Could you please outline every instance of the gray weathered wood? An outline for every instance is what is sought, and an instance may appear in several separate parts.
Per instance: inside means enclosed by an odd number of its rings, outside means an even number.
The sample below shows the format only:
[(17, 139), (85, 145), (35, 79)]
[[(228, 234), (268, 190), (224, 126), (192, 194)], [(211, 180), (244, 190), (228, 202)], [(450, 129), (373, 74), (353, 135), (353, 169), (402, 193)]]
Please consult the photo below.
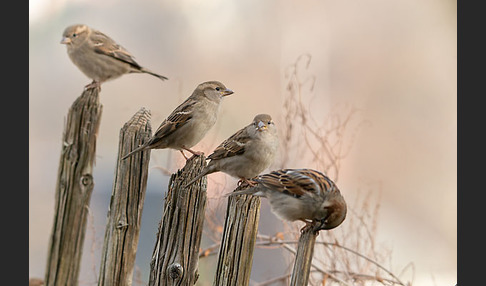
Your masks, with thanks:
[(194, 285), (198, 278), (198, 256), (200, 245), (205, 214), (207, 178), (205, 176), (187, 188), (184, 188), (185, 184), (201, 172), (203, 168), (206, 164), (204, 156), (193, 156), (186, 163), (184, 168), (171, 176), (169, 183), (169, 188), (165, 198), (165, 203), (163, 215), (158, 230), (157, 237), (150, 265), (150, 269), (149, 285), (152, 286), (158, 285), (169, 286), (175, 285), (184, 286)]
[(92, 173), (95, 158), (96, 140), (101, 117), (102, 109), (99, 99), (99, 89), (87, 89), (75, 101), (69, 110), (63, 134), (63, 140), (56, 187), (54, 220), (48, 250), (48, 257), (44, 282), (46, 286), (53, 286), (78, 285), (78, 279), (90, 200), (94, 184)]
[(291, 286), (307, 286), (308, 284), (309, 277), (312, 261), (315, 243), (318, 233), (313, 231), (312, 227), (308, 227), (302, 232), (298, 242), (298, 246), (294, 265), (291, 277)]
[(143, 107), (121, 128), (119, 138), (118, 160), (114, 180), (109, 210), (108, 210), (104, 241), (101, 259), (100, 273), (98, 285), (111, 286), (111, 285), (124, 286), (131, 286), (140, 231), (142, 213), (146, 189), (150, 156), (150, 150), (139, 152), (129, 157), (125, 160), (120, 160), (124, 155), (148, 140), (151, 136), (150, 112)]
[[(221, 244), (218, 256), (217, 267), (213, 284), (214, 286), (235, 285), (248, 285), (250, 277), (252, 265), (254, 247), (255, 245), (258, 227), (260, 211), (260, 197), (249, 195), (238, 195), (236, 196), (229, 196)], [(236, 190), (240, 190), (239, 186)]]

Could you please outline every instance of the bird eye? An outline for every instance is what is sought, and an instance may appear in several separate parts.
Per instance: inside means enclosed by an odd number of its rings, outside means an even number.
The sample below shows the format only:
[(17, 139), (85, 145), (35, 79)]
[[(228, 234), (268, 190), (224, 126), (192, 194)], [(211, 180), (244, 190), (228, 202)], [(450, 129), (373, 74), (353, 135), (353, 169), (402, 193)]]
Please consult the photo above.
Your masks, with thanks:
[(220, 87), (216, 87), (216, 89), (215, 87), (216, 91), (220, 91)]
[(272, 121), (268, 121), (267, 125), (268, 124), (269, 125), (273, 123)]
[(77, 37), (77, 35), (78, 34), (74, 33), (72, 35), (73, 38)]

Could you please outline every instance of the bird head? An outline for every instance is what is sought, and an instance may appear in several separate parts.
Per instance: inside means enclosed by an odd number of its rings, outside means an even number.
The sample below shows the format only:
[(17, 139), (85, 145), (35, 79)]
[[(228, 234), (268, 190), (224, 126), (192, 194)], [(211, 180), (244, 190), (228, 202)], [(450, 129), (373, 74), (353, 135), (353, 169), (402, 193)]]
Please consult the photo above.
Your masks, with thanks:
[(85, 25), (79, 24), (75, 25), (72, 25), (66, 28), (63, 33), (62, 39), (60, 43), (63, 44), (70, 46), (83, 41), (87, 38), (89, 31), (89, 27)]
[(225, 85), (220, 82), (216, 81), (210, 81), (199, 84), (193, 94), (201, 94), (208, 99), (212, 101), (219, 102), (224, 97), (230, 95), (234, 93), (233, 91), (225, 87)]
[(320, 213), (322, 215), (315, 219), (316, 224), (314, 230), (315, 231), (323, 230), (327, 230), (335, 228), (341, 224), (345, 220), (347, 212), (347, 207), (345, 202), (341, 195), (332, 199), (327, 200), (322, 204)]
[(266, 131), (269, 127), (269, 126), (274, 124), (270, 115), (266, 114), (260, 114), (254, 117), (253, 123), (252, 123), (256, 130), (260, 132)]

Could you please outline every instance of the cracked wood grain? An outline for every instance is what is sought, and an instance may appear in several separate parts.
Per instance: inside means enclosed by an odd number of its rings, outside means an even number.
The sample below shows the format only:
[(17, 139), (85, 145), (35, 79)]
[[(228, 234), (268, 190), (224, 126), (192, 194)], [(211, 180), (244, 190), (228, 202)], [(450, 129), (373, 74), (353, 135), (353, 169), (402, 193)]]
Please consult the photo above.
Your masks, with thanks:
[(67, 118), (62, 137), (63, 142), (58, 171), (58, 176), (56, 186), (54, 220), (49, 243), (45, 277), (44, 282), (46, 286), (53, 286), (78, 285), (78, 280), (90, 200), (94, 185), (92, 173), (95, 159), (96, 141), (102, 113), (102, 106), (99, 100), (99, 89), (87, 89), (74, 102), (68, 112)]
[(170, 177), (168, 192), (166, 195), (162, 218), (160, 222), (155, 245), (150, 265), (149, 286), (161, 285), (165, 286), (182, 285), (186, 286), (195, 285), (198, 278), (198, 257), (205, 214), (207, 178), (205, 176), (187, 188), (184, 187), (186, 183), (193, 179), (196, 175), (200, 173), (206, 164), (204, 156), (192, 156), (186, 163), (183, 169), (178, 171)]
[(102, 253), (98, 285), (108, 286), (112, 285), (123, 286), (131, 286), (139, 237), (143, 207), (147, 183), (150, 154), (150, 149), (136, 153), (125, 160), (120, 160), (124, 155), (150, 139), (151, 135), (150, 112), (143, 107), (120, 129), (119, 141), (118, 158), (108, 214)]
[[(213, 286), (238, 285), (248, 285), (250, 277), (252, 265), (253, 253), (257, 234), (260, 212), (260, 197), (249, 195), (238, 195), (236, 196), (229, 196), (221, 244), (219, 252), (216, 272)], [(239, 186), (236, 190), (241, 190)]]

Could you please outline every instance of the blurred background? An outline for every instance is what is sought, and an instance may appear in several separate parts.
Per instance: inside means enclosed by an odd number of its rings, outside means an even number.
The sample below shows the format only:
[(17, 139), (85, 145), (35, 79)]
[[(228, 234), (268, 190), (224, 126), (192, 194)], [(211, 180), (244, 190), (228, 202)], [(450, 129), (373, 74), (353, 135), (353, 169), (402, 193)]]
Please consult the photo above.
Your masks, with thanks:
[[(269, 169), (310, 167), (326, 172), (337, 183), (348, 203), (350, 211), (343, 225), (318, 237), (326, 242), (328, 235), (338, 238), (354, 235), (350, 224), (371, 226), (374, 258), (403, 281), (418, 285), (455, 285), (457, 281), (457, 151), (457, 100), (457, 40), (456, 1), (385, 0), (351, 1), (280, 0), (256, 1), (189, 0), (105, 1), (83, 0), (29, 0), (29, 276), (43, 278), (47, 259), (47, 251), (54, 215), (55, 191), (63, 128), (69, 107), (91, 81), (73, 65), (60, 41), (63, 30), (68, 25), (82, 23), (104, 32), (132, 53), (141, 65), (170, 78), (164, 82), (147, 74), (129, 74), (103, 84), (100, 97), (103, 107), (94, 173), (95, 186), (92, 197), (79, 285), (96, 285), (106, 220), (116, 163), (119, 130), (142, 106), (150, 110), (152, 130), (203, 81), (219, 80), (236, 93), (224, 99), (217, 123), (195, 148), (208, 154), (222, 141), (247, 124), (259, 113), (270, 113), (280, 129), (282, 143), (280, 155)], [(172, 150), (154, 150), (151, 154), (150, 169), (135, 271), (134, 286), (148, 283), (149, 266), (170, 174), (183, 167), (184, 161), (179, 152)], [(222, 225), (226, 201), (221, 195), (234, 189), (237, 181), (223, 173), (208, 176), (208, 219), (201, 248), (216, 243), (213, 230)], [(291, 258), (281, 247), (255, 249), (252, 276), (253, 285), (288, 273)], [(263, 199), (259, 232), (264, 235), (297, 233), (302, 223), (283, 224), (269, 210), (269, 205)], [(199, 285), (212, 285), (216, 255), (201, 259)], [(323, 154), (324, 141), (334, 143), (333, 156)], [(337, 163), (329, 163), (329, 158), (337, 158)], [(360, 216), (364, 211), (372, 216)]]

